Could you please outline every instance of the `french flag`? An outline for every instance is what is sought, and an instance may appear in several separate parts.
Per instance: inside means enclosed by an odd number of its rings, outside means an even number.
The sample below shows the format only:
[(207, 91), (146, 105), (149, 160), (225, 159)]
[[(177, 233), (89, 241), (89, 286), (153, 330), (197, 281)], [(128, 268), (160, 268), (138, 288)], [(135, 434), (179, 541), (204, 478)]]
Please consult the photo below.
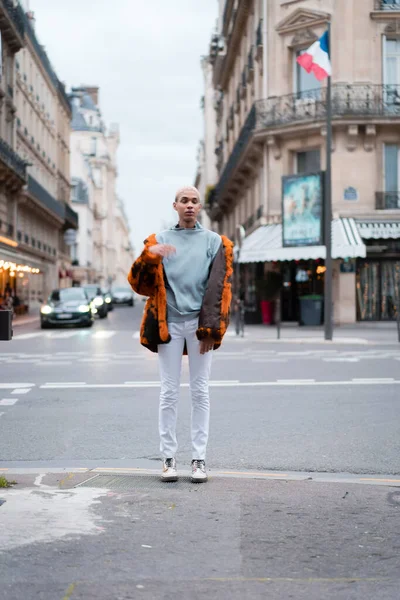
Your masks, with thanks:
[(319, 40), (318, 40), (307, 50), (297, 58), (297, 62), (309, 73), (313, 72), (316, 78), (320, 81), (324, 80), (327, 77), (331, 76), (332, 70), (329, 55), (329, 35), (327, 30)]

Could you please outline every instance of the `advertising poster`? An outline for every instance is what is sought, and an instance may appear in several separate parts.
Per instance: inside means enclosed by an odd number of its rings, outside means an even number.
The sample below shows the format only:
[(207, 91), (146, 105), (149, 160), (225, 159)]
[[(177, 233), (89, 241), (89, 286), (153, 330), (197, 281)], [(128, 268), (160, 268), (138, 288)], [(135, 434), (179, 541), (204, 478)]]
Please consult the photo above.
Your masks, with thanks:
[(282, 177), (282, 190), (283, 200), (282, 213), (283, 247), (323, 245), (323, 194), (322, 173), (305, 174)]

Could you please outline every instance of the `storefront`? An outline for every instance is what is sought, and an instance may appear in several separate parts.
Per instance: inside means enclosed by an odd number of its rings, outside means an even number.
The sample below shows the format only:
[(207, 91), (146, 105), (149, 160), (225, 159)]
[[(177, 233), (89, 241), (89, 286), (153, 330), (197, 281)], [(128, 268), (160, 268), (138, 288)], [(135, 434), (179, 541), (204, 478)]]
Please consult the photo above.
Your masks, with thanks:
[(357, 318), (361, 321), (389, 321), (396, 320), (400, 302), (400, 236), (399, 239), (372, 239), (366, 240), (367, 248), (367, 259), (357, 260), (357, 275), (356, 279), (357, 299)]
[(43, 289), (44, 271), (37, 264), (14, 252), (0, 249), (0, 305), (9, 309), (11, 300), (16, 314), (24, 314), (29, 312), (33, 308), (41, 303), (43, 295)]
[[(263, 322), (261, 305), (276, 295), (276, 277), (270, 274), (279, 274), (281, 289), (279, 294), (282, 322), (301, 322), (300, 307), (301, 299), (307, 297), (318, 298), (323, 305), (325, 274), (325, 246), (290, 247), (282, 247), (282, 226), (277, 224), (260, 227), (244, 240), (239, 259), (241, 270), (241, 293), (246, 309), (246, 321), (250, 323), (259, 323)], [(335, 219), (332, 223), (333, 290), (334, 300), (334, 318), (337, 323), (351, 323), (356, 321), (355, 287), (355, 259), (364, 259), (366, 255), (366, 247), (359, 234), (355, 221), (351, 219)]]

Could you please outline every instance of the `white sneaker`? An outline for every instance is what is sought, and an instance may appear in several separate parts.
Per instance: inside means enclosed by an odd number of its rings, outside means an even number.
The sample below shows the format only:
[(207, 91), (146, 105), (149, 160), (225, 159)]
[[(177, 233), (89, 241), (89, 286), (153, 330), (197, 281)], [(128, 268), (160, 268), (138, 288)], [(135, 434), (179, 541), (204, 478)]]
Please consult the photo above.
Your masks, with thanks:
[(191, 481), (194, 483), (198, 483), (205, 482), (209, 479), (208, 478), (206, 471), (205, 461), (203, 460), (192, 460), (192, 474)]
[(167, 482), (174, 482), (178, 480), (178, 477), (175, 458), (167, 458), (163, 460), (163, 471), (161, 476), (161, 480)]

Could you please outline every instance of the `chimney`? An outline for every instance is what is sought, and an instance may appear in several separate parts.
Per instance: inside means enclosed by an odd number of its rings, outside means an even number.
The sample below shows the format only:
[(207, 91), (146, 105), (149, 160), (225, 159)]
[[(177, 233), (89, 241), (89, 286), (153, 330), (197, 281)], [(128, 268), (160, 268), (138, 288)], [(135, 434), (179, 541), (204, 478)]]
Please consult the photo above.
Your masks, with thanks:
[(99, 102), (99, 87), (97, 86), (82, 86), (85, 90), (91, 97), (95, 105), (98, 106)]

